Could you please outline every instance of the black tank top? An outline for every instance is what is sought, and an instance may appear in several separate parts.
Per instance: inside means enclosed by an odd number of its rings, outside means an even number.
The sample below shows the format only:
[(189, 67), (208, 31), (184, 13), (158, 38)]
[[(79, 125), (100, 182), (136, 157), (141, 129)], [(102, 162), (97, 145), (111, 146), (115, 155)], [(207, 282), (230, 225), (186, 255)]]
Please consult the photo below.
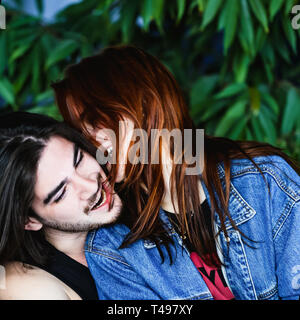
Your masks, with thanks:
[(69, 287), (75, 291), (83, 300), (99, 300), (96, 287), (94, 281), (88, 268), (80, 263), (71, 258), (51, 245), (49, 244), (50, 255), (50, 259), (46, 265), (38, 265), (29, 259), (23, 262), (40, 268), (51, 274), (63, 282)]

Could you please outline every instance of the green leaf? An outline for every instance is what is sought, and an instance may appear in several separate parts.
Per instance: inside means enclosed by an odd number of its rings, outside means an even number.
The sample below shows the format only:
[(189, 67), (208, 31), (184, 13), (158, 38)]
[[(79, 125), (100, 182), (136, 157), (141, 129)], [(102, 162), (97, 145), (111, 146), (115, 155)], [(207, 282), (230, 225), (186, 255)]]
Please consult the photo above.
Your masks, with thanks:
[(221, 6), (221, 4), (224, 2), (221, 0), (209, 0), (206, 7), (204, 11), (203, 18), (201, 26), (201, 30), (204, 30), (207, 25), (213, 20)]
[(279, 106), (276, 100), (268, 93), (264, 91), (261, 96), (263, 101), (270, 107), (276, 116), (279, 114)]
[[(160, 31), (160, 32), (164, 32), (163, 31), (162, 23), (163, 17), (164, 1), (162, 0), (153, 0), (154, 11), (153, 15), (156, 23)], [(180, 16), (180, 19), (178, 16), (178, 20), (177, 23), (181, 18), (182, 16)], [(184, 7), (183, 10), (184, 12)]]
[(22, 56), (31, 48), (32, 44), (30, 43), (25, 43), (24, 45), (17, 48), (12, 54), (9, 58), (9, 64), (13, 63), (14, 61), (15, 60)]
[(259, 90), (255, 87), (250, 87), (249, 90), (250, 103), (250, 107), (254, 114), (257, 115), (259, 112), (261, 104), (261, 98)]
[(249, 119), (249, 117), (245, 116), (240, 119), (230, 131), (229, 135), (228, 136), (229, 138), (234, 140), (241, 139), (241, 133), (246, 129), (247, 123)]
[(196, 108), (198, 109), (202, 102), (209, 97), (216, 86), (218, 81), (218, 76), (216, 75), (209, 75), (211, 76), (200, 77), (193, 85), (190, 92), (190, 100), (192, 111), (195, 107)]
[(14, 82), (14, 91), (16, 95), (19, 95), (21, 90), (25, 83), (29, 82), (30, 80), (32, 69), (34, 62), (33, 56), (31, 55), (29, 55), (22, 59), (22, 68), (19, 73)]
[(277, 51), (284, 60), (289, 64), (291, 63), (290, 50), (287, 50), (287, 45), (286, 47), (285, 39), (279, 38), (277, 38), (277, 40), (275, 44), (275, 47)]
[(45, 68), (48, 69), (56, 63), (64, 59), (74, 52), (78, 47), (78, 44), (73, 40), (64, 40), (50, 53), (46, 61), (46, 63)]
[(229, 85), (219, 93), (214, 96), (217, 99), (222, 99), (226, 98), (231, 97), (245, 90), (248, 87), (244, 84), (246, 83), (234, 83)]
[(246, 82), (247, 77), (249, 68), (251, 61), (250, 57), (247, 55), (242, 53), (242, 54), (239, 55), (235, 57), (233, 65), (233, 69), (235, 77), (235, 81), (238, 83), (241, 83)]
[(288, 92), (287, 95), (286, 105), (284, 110), (281, 129), (281, 133), (284, 135), (291, 133), (292, 130), (295, 124), (298, 117), (300, 116), (299, 107), (300, 96), (298, 92), (295, 88), (291, 87)]
[(5, 101), (9, 104), (13, 106), (15, 105), (15, 99), (14, 90), (12, 85), (7, 78), (3, 78), (1, 79), (0, 80), (0, 94)]
[(121, 14), (122, 20), (121, 18), (121, 23), (122, 39), (124, 43), (126, 43), (130, 42), (132, 36), (135, 23), (135, 20), (138, 7), (138, 2), (136, 1), (124, 1), (126, 2), (122, 2)]
[(274, 80), (274, 75), (271, 64), (267, 61), (264, 59), (263, 58), (264, 63), (263, 64), (265, 71), (266, 76), (268, 81), (268, 83), (272, 84)]
[(4, 71), (7, 66), (7, 52), (6, 33), (2, 33), (0, 39), (0, 78), (1, 78)]
[(237, 21), (239, 9), (239, 2), (235, 0), (227, 0), (224, 10), (225, 10), (225, 21), (226, 21), (224, 29), (224, 47), (225, 55), (226, 55), (234, 39), (236, 32)]
[(19, 15), (21, 16), (17, 16), (17, 18), (13, 19), (9, 24), (10, 31), (12, 29), (20, 29), (20, 27), (27, 27), (31, 25), (36, 25), (36, 23), (40, 20), (37, 18), (32, 16), (24, 15), (26, 16)]
[(272, 41), (266, 41), (261, 51), (262, 58), (264, 62), (268, 62), (272, 67), (275, 67), (276, 61), (274, 47), (271, 42)]
[(270, 21), (272, 22), (274, 17), (278, 11), (279, 11), (283, 4), (285, 0), (271, 0), (270, 2), (269, 11), (270, 17)]
[(244, 39), (247, 48), (247, 52), (251, 54), (252, 56), (254, 53), (254, 32), (251, 15), (249, 9), (248, 5), (247, 0), (241, 0), (241, 18), (240, 39)]
[(251, 117), (251, 124), (254, 136), (253, 134), (254, 141), (255, 140), (263, 142), (264, 140), (264, 135), (261, 128), (260, 123), (257, 116), (253, 116), (255, 117)]
[(291, 11), (294, 4), (296, 4), (295, 1), (296, 0), (285, 0), (285, 15), (288, 15)]
[(255, 46), (256, 52), (259, 52), (262, 48), (267, 39), (267, 35), (262, 28), (263, 27), (259, 27), (256, 32), (255, 41)]
[(40, 82), (41, 74), (41, 69), (40, 67), (41, 63), (40, 46), (37, 44), (34, 49), (33, 52), (33, 58), (34, 60), (32, 74), (32, 88), (34, 93), (37, 94), (40, 90), (41, 80)]
[(285, 33), (286, 37), (288, 40), (291, 46), (294, 53), (296, 54), (297, 52), (297, 39), (295, 30), (292, 27), (291, 23), (288, 19), (284, 18), (282, 20), (283, 29)]
[(255, 140), (254, 139), (252, 134), (249, 128), (246, 128), (246, 140), (251, 141)]
[(197, 0), (198, 6), (199, 11), (202, 12), (204, 11), (204, 0)]
[(227, 106), (228, 102), (224, 99), (216, 101), (209, 100), (210, 103), (205, 103), (205, 108), (200, 114), (200, 120), (203, 122), (208, 120), (212, 118), (213, 117), (225, 107)]
[(149, 25), (151, 21), (153, 18), (153, 11), (152, 0), (144, 0), (142, 4), (141, 14), (144, 22), (143, 30), (148, 31), (149, 29)]
[(61, 121), (63, 120), (61, 115), (56, 105), (54, 104), (49, 104), (51, 105), (40, 106), (36, 106), (32, 108), (25, 110), (28, 112), (40, 114), (47, 115), (59, 121)]
[(250, 5), (254, 14), (258, 20), (259, 20), (263, 27), (265, 32), (267, 33), (269, 32), (268, 21), (266, 12), (264, 8), (261, 0), (249, 0)]
[(239, 121), (241, 117), (245, 115), (247, 101), (248, 100), (244, 99), (243, 100), (239, 100), (236, 102), (230, 107), (222, 118), (215, 132), (216, 137), (217, 136), (223, 136), (231, 129), (233, 125)]
[(44, 0), (35, 0), (36, 6), (39, 13), (40, 14), (42, 14), (44, 10)]
[(184, 13), (185, 9), (186, 1), (184, 0), (177, 0), (177, 6), (178, 10), (177, 19), (177, 24), (180, 21)]
[(220, 11), (220, 15), (219, 16), (217, 29), (219, 32), (224, 29), (227, 21), (226, 20), (227, 16), (226, 18), (226, 12), (224, 9)]
[(47, 90), (43, 92), (38, 94), (35, 98), (35, 100), (34, 100), (36, 104), (38, 104), (46, 100), (50, 100), (50, 99), (54, 100), (54, 93), (52, 89), (51, 90)]
[(258, 119), (263, 130), (265, 134), (265, 138), (264, 141), (266, 141), (272, 144), (275, 144), (276, 142), (277, 135), (276, 134), (276, 129), (274, 124), (271, 119), (270, 115), (266, 107), (264, 106), (262, 106), (260, 111), (258, 115)]

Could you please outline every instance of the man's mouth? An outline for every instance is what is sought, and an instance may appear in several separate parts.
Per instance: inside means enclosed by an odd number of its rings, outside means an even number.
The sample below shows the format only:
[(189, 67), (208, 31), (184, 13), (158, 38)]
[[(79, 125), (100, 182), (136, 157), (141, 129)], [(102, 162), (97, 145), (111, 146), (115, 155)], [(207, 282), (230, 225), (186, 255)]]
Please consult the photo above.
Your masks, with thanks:
[(93, 211), (98, 209), (104, 205), (108, 202), (109, 198), (108, 194), (104, 186), (102, 186), (99, 199), (98, 200), (91, 208), (90, 211)]

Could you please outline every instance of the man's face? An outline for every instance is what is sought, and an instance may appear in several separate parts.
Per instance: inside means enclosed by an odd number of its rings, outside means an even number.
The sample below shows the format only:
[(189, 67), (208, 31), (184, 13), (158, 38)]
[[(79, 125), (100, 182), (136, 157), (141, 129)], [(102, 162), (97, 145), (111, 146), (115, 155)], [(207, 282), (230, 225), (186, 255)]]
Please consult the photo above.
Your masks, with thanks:
[[(121, 210), (121, 199), (115, 194), (113, 194), (108, 185), (103, 183), (106, 177), (99, 164), (93, 157), (79, 149), (75, 144), (60, 137), (55, 136), (51, 138), (42, 153), (37, 170), (35, 189), (35, 196), (32, 207), (40, 219), (44, 226), (63, 231), (76, 232), (88, 231), (113, 222), (117, 219)], [(112, 196), (112, 207), (109, 211), (109, 201)]]

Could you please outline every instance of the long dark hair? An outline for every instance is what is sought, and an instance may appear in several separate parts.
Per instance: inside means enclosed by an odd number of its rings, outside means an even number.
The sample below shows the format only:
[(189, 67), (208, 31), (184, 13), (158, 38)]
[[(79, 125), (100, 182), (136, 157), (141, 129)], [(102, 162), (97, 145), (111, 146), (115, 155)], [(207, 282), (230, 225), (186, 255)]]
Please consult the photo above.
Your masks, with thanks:
[[(97, 142), (87, 129), (86, 123), (95, 128), (107, 128), (112, 129), (119, 135), (118, 122), (126, 117), (133, 121), (135, 128), (144, 129), (148, 134), (148, 142), (151, 146), (150, 129), (161, 129), (165, 128), (171, 131), (177, 127), (184, 135), (184, 129), (193, 129), (193, 142), (195, 142), (196, 128), (190, 116), (184, 96), (172, 74), (153, 56), (141, 49), (131, 46), (116, 46), (106, 48), (99, 54), (83, 59), (78, 63), (70, 66), (66, 69), (64, 79), (52, 85), (55, 91), (57, 103), (66, 122), (83, 132), (89, 140), (98, 146)], [(230, 160), (238, 158), (248, 158), (255, 164), (253, 158), (257, 156), (278, 155), (285, 159), (299, 174), (299, 166), (281, 150), (266, 143), (237, 141), (205, 135), (205, 150), (204, 169), (202, 178), (208, 190), (211, 202), (212, 222), (215, 210), (221, 220), (221, 230), (227, 235), (224, 219), (229, 218), (234, 228), (239, 230), (230, 217), (228, 206), (230, 184)], [(158, 239), (166, 239), (166, 233), (159, 218), (159, 211), (162, 201), (165, 187), (161, 164), (133, 164), (127, 161), (126, 170), (126, 177), (123, 185), (128, 197), (132, 197), (133, 201), (126, 201), (129, 212), (126, 218), (131, 224), (131, 232), (123, 245), (128, 245), (141, 238), (149, 238), (159, 243)], [(199, 254), (204, 258), (208, 256), (217, 257), (215, 239), (211, 237), (201, 209), (198, 185), (200, 176), (194, 175), (186, 175), (187, 163), (180, 165), (174, 164), (172, 168), (171, 185), (172, 196), (176, 195), (180, 214), (180, 229), (182, 233), (186, 233)], [(218, 174), (218, 166), (220, 162), (224, 162), (225, 172), (225, 188), (222, 187), (222, 182)], [(113, 187), (116, 180), (118, 164), (112, 166), (110, 174), (110, 181)], [(187, 224), (189, 212), (194, 212), (193, 225)], [(197, 146), (193, 143), (193, 155)], [(119, 154), (119, 144), (115, 153)], [(149, 191), (146, 195), (143, 186)], [(160, 160), (162, 155), (160, 146)], [(216, 264), (221, 262), (217, 259)]]
[(24, 229), (25, 225), (28, 222), (29, 216), (36, 216), (31, 207), (34, 196), (34, 189), (36, 178), (37, 167), (41, 154), (50, 138), (54, 136), (59, 136), (75, 143), (81, 148), (90, 154), (95, 155), (95, 148), (83, 138), (80, 133), (64, 124), (46, 116), (31, 113), (19, 112), (15, 112), (0, 117), (0, 264), (4, 264), (11, 261), (31, 261), (38, 265), (42, 265), (47, 262), (48, 254), (47, 245), (43, 228), (39, 231), (29, 231)]

